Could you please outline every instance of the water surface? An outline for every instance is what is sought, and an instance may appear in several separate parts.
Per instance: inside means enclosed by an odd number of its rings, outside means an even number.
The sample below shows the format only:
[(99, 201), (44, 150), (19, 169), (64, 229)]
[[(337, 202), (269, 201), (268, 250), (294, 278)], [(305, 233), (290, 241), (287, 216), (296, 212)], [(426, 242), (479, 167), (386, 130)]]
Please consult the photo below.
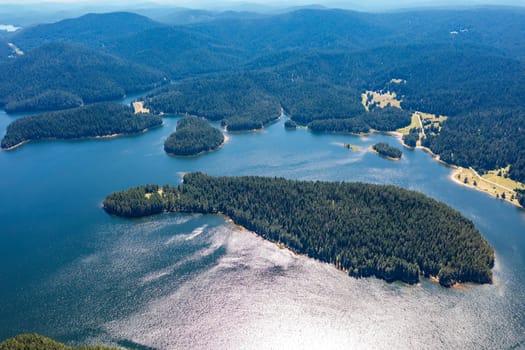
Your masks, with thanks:
[[(425, 152), (405, 150), (401, 162), (388, 161), (366, 150), (371, 144), (384, 141), (400, 146), (395, 138), (382, 134), (362, 138), (343, 135), (312, 134), (306, 130), (285, 131), (282, 120), (259, 133), (230, 134), (228, 143), (219, 151), (194, 158), (168, 157), (163, 150), (163, 141), (175, 128), (176, 118), (166, 118), (164, 126), (141, 135), (109, 140), (64, 141), (31, 143), (10, 152), (0, 152), (0, 301), (0, 340), (24, 332), (37, 332), (71, 343), (96, 343), (164, 349), (197, 348), (337, 348), (404, 348), (447, 349), (454, 347), (473, 349), (520, 348), (525, 346), (525, 213), (520, 209), (449, 181), (450, 169), (436, 162)], [(326, 264), (293, 254), (233, 225), (220, 216), (169, 214), (134, 220), (109, 217), (99, 206), (108, 193), (144, 183), (177, 184), (183, 172), (203, 171), (213, 175), (263, 175), (312, 180), (359, 181), (396, 185), (421, 192), (449, 204), (471, 219), (496, 250), (495, 284), (489, 285), (467, 285), (460, 289), (445, 289), (426, 280), (415, 286), (385, 282), (374, 278), (354, 279)], [(2, 112), (0, 116), (0, 134), (14, 118)], [(360, 152), (341, 147), (340, 142), (360, 146)]]

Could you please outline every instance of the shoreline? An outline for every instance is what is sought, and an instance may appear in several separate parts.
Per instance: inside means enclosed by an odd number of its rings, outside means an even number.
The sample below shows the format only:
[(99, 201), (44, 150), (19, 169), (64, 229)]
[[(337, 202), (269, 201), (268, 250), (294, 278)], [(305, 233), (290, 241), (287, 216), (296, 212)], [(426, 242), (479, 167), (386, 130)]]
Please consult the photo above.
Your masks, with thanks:
[[(3, 151), (11, 151), (16, 149), (26, 144), (33, 142), (59, 141), (73, 141), (96, 140), (101, 140), (105, 139), (108, 140), (117, 138), (122, 137), (137, 135), (147, 133), (151, 128), (145, 128), (145, 129), (132, 133), (120, 133), (104, 135), (92, 136), (72, 138), (47, 138), (35, 140), (29, 139), (31, 140), (25, 140), (17, 144), (7, 148), (2, 148)], [(161, 127), (164, 123), (159, 125), (152, 128)]]
[[(398, 139), (399, 141), (405, 148), (413, 150), (416, 149), (420, 149), (431, 156), (437, 162), (446, 166), (452, 170), (448, 178), (453, 182), (464, 187), (466, 187), (488, 195), (495, 199), (498, 199), (513, 205), (519, 208), (525, 208), (516, 200), (513, 201), (509, 198), (502, 198), (495, 193), (491, 192), (487, 189), (483, 189), (470, 183), (465, 183), (456, 177), (461, 174), (461, 172), (469, 169), (447, 163), (439, 158), (440, 156), (427, 147), (423, 146), (410, 147), (404, 143), (402, 139), (403, 135), (402, 133), (395, 131), (389, 131), (384, 133)], [(504, 191), (510, 189), (504, 188), (500, 185), (491, 183), (492, 185), (497, 187)], [(488, 181), (481, 176), (476, 173), (478, 175), (479, 181), (484, 181), (484, 182)]]
[[(506, 202), (515, 206), (523, 209), (524, 207), (516, 201), (512, 201), (508, 198), (503, 198), (498, 194), (491, 192), (487, 189), (483, 189), (478, 186), (473, 185), (470, 181), (467, 183), (458, 179), (458, 175), (461, 175), (463, 171), (470, 171), (470, 169), (464, 168), (459, 166), (451, 165), (447, 164), (452, 170), (449, 176), (450, 180), (457, 184), (467, 188), (472, 189), (490, 196), (495, 199)], [(478, 175), (479, 181), (486, 181), (484, 178)], [(500, 185), (493, 185), (499, 187), (502, 189)]]
[[(287, 250), (296, 257), (304, 257), (308, 259), (312, 259), (319, 263), (328, 265), (343, 273), (348, 277), (356, 279), (367, 278), (374, 278), (389, 284), (392, 283), (400, 283), (406, 286), (416, 286), (420, 287), (422, 280), (426, 279), (430, 282), (435, 283), (444, 288), (463, 289), (466, 284), (472, 283), (475, 285), (483, 285), (478, 283), (468, 282), (457, 282), (449, 287), (443, 286), (439, 283), (439, 277), (430, 275), (427, 279), (424, 274), (419, 274), (420, 280), (416, 283), (412, 284), (397, 280), (390, 282), (387, 281), (374, 275), (363, 277), (357, 277), (350, 275), (348, 270), (340, 267), (338, 265), (320, 260), (303, 253), (300, 253), (292, 249), (281, 242), (271, 240), (245, 227), (234, 222), (232, 218), (221, 212), (215, 214), (223, 217), (228, 225), (230, 225), (237, 230), (244, 233), (248, 233), (259, 239), (261, 239), (271, 243), (281, 250)], [(490, 284), (494, 284), (494, 277), (492, 281)]]
[(230, 141), (230, 137), (223, 133), (223, 137), (224, 137), (223, 141), (217, 148), (205, 151), (202, 151), (198, 153), (189, 155), (180, 155), (173, 153), (172, 153), (165, 151), (165, 152), (168, 156), (182, 158), (191, 158), (200, 156), (218, 151), (222, 148), (223, 148), (226, 143)]

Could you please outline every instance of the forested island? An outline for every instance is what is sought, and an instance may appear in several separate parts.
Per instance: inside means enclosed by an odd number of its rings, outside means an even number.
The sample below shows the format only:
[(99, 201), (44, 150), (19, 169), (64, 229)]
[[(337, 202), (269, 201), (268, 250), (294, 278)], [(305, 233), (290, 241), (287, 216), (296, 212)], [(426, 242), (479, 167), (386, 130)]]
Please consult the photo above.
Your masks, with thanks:
[(103, 346), (69, 346), (38, 334), (21, 334), (6, 340), (0, 343), (0, 350), (113, 350), (117, 349)]
[(448, 206), (418, 193), (391, 186), (356, 183), (295, 181), (281, 178), (250, 177), (211, 177), (201, 173), (187, 173), (179, 187), (147, 185), (108, 195), (102, 205), (109, 214), (127, 217), (138, 217), (166, 212), (208, 213), (213, 214), (221, 213), (231, 218), (235, 223), (243, 226), (272, 241), (281, 243), (294, 251), (335, 265), (356, 277), (376, 276), (387, 281), (399, 280), (409, 283), (418, 283), (421, 274), (425, 276), (437, 276), (441, 285), (450, 286), (458, 282), (490, 283), (492, 279), (491, 269), (494, 263), (494, 251), (470, 221)]
[(204, 152), (209, 152), (218, 149), (224, 142), (225, 138), (221, 131), (211, 126), (205, 119), (192, 116), (187, 116), (178, 120), (175, 132), (170, 135), (166, 140), (164, 144), (164, 148), (167, 153), (179, 156), (188, 156), (197, 155)]
[(399, 149), (395, 147), (389, 145), (388, 143), (380, 142), (380, 143), (373, 144), (372, 149), (378, 153), (379, 155), (392, 160), (400, 160), (402, 156), (402, 151)]
[(161, 117), (149, 114), (133, 114), (131, 108), (118, 103), (103, 102), (72, 109), (45, 113), (40, 115), (20, 118), (8, 125), (6, 133), (1, 143), (2, 149), (11, 149), (30, 141), (53, 139), (70, 139), (100, 137), (133, 134), (162, 124)]

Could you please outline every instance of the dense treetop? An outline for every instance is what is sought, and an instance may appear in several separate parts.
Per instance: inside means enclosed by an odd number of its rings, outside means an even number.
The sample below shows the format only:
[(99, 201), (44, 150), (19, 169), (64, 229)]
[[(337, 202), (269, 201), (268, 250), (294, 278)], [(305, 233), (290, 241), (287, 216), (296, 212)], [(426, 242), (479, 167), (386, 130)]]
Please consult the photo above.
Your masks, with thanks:
[(61, 109), (79, 105), (80, 102), (89, 103), (121, 98), (128, 93), (152, 88), (163, 82), (163, 74), (155, 70), (127, 62), (125, 59), (83, 47), (77, 44), (51, 43), (38, 48), (9, 62), (0, 64), (0, 105), (5, 106), (6, 110), (19, 112), (27, 111)]
[(224, 142), (224, 136), (221, 131), (211, 126), (205, 119), (192, 116), (186, 116), (177, 121), (176, 131), (169, 136), (165, 142), (164, 147), (166, 152), (174, 155), (185, 156), (196, 155), (200, 153), (212, 151), (220, 147)]
[(274, 96), (257, 85), (251, 77), (240, 74), (241, 75), (215, 77), (206, 79), (191, 79), (175, 85), (168, 86), (157, 91), (148, 96), (145, 102), (145, 106), (154, 112), (164, 112), (180, 114), (186, 113), (203, 117), (216, 121), (222, 120), (229, 131), (260, 129), (265, 125), (277, 119), (280, 115), (279, 100)]
[(388, 158), (395, 159), (400, 159), (402, 155), (402, 151), (397, 148), (392, 146), (387, 143), (380, 142), (382, 143), (377, 143), (372, 146), (373, 150), (374, 150), (380, 155)]
[(424, 141), (424, 145), (428, 146), (446, 162), (466, 167), (471, 166), (481, 173), (489, 170), (502, 168), (511, 165), (509, 173), (510, 177), (521, 182), (525, 182), (525, 108), (510, 109), (505, 108), (503, 109), (493, 109), (479, 112), (477, 111), (469, 112), (455, 118), (450, 118), (443, 124), (443, 128), (437, 136), (429, 136)]
[(101, 346), (83, 346), (77, 347), (69, 346), (46, 337), (36, 334), (21, 334), (6, 340), (0, 343), (0, 350), (111, 350), (112, 348)]
[(348, 271), (352, 276), (369, 276), (374, 275), (387, 281), (400, 280), (410, 283), (418, 282), (420, 274), (439, 276), (441, 284), (448, 286), (458, 281), (490, 282), (492, 278), (491, 268), (494, 261), (494, 252), (472, 223), (458, 212), (443, 204), (418, 193), (394, 187), (356, 183), (341, 183), (296, 181), (279, 178), (249, 177), (210, 177), (201, 173), (185, 174), (183, 183), (178, 187), (165, 186), (149, 185), (111, 194), (104, 201), (104, 208), (108, 213), (123, 216), (134, 217), (154, 214), (166, 211), (177, 212), (222, 213), (232, 218), (235, 223), (244, 226), (270, 240), (282, 243), (294, 251), (328, 262)]
[(132, 13), (126, 12), (100, 13), (99, 14), (91, 13), (75, 18), (61, 20), (55, 23), (47, 23), (29, 27), (19, 31), (14, 35), (12, 39), (22, 50), (27, 51), (34, 49), (48, 43), (55, 42), (72, 42), (81, 43), (97, 49), (103, 48), (114, 40), (136, 34), (143, 31), (157, 27), (162, 25), (146, 17)]
[(161, 117), (148, 114), (133, 114), (130, 107), (117, 103), (104, 102), (62, 111), (50, 112), (40, 115), (20, 118), (8, 125), (6, 133), (2, 140), (1, 147), (7, 149), (28, 141), (51, 139), (70, 139), (138, 133), (148, 128), (162, 125)]

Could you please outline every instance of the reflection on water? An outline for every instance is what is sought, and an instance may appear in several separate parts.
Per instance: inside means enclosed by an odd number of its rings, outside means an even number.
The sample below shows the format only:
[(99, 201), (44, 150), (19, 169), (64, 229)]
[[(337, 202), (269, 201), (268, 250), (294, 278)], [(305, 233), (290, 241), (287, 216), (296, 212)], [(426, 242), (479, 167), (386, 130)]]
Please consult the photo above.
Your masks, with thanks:
[[(230, 140), (220, 151), (195, 158), (166, 157), (162, 149), (162, 142), (175, 126), (176, 119), (167, 118), (163, 127), (139, 136), (112, 140), (37, 143), (27, 145), (13, 152), (0, 152), (0, 192), (9, 194), (0, 197), (0, 340), (21, 332), (39, 332), (67, 342), (85, 342), (132, 346), (137, 344), (162, 349), (199, 348), (263, 348), (395, 348), (519, 348), (525, 346), (525, 214), (521, 210), (449, 181), (450, 171), (420, 151), (405, 151), (401, 162), (390, 162), (366, 151), (371, 144), (382, 141), (397, 143), (394, 138), (382, 135), (360, 138), (342, 135), (320, 135), (301, 130), (290, 132), (284, 130), (281, 121), (261, 133), (230, 135)], [(107, 193), (143, 183), (179, 183), (181, 172), (204, 171), (214, 175), (255, 175), (284, 176), (289, 178), (388, 183), (423, 192), (454, 207), (470, 218), (496, 249), (495, 283), (491, 285), (467, 285), (460, 289), (445, 289), (426, 280), (418, 285), (389, 284), (377, 279), (354, 279), (326, 264), (293, 254), (231, 224), (218, 216), (188, 215), (164, 215), (137, 220), (112, 219), (101, 210), (100, 203)], [(12, 118), (0, 113), (2, 133)], [(359, 151), (344, 149), (339, 143), (350, 143), (360, 147)]]

